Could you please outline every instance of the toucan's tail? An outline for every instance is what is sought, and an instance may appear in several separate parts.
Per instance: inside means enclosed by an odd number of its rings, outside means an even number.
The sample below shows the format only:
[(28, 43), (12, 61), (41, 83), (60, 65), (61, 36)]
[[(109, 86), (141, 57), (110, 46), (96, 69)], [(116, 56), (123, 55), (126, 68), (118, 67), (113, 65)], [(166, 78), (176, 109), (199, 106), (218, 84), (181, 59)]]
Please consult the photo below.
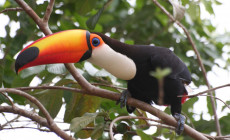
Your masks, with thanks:
[(192, 88), (186, 84), (184, 84), (184, 93), (182, 98), (181, 101), (182, 104), (185, 102), (188, 97), (184, 95), (189, 95), (187, 94), (193, 92)]

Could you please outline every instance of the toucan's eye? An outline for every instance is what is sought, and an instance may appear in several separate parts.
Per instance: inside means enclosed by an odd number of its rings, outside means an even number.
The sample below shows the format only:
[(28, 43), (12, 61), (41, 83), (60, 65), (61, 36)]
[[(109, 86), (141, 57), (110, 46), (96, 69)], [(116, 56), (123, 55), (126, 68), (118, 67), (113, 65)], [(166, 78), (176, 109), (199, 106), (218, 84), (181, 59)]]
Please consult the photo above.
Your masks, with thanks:
[(99, 39), (95, 37), (95, 38), (92, 39), (92, 45), (96, 47), (100, 44), (100, 40)]

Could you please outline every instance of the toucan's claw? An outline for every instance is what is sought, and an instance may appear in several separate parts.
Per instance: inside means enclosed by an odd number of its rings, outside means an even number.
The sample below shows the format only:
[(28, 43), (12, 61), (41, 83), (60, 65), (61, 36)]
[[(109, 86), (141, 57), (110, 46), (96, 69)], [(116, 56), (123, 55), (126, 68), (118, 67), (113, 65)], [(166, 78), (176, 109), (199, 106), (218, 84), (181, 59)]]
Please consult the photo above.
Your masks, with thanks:
[(186, 118), (184, 115), (177, 113), (176, 113), (173, 115), (174, 117), (177, 121), (176, 133), (179, 135), (183, 133), (182, 132), (184, 131), (184, 126)]
[(130, 113), (131, 113), (137, 108), (130, 106), (129, 106), (126, 104), (127, 102), (128, 97), (131, 97), (131, 95), (129, 91), (128, 90), (124, 90), (121, 94), (121, 97), (120, 98), (116, 103), (117, 106), (120, 102), (120, 107), (122, 108), (126, 106), (127, 111)]
[(117, 106), (120, 102), (120, 107), (122, 108), (126, 106), (127, 99), (129, 94), (130, 94), (128, 90), (124, 90), (121, 94), (121, 96), (119, 100), (117, 100), (116, 104)]

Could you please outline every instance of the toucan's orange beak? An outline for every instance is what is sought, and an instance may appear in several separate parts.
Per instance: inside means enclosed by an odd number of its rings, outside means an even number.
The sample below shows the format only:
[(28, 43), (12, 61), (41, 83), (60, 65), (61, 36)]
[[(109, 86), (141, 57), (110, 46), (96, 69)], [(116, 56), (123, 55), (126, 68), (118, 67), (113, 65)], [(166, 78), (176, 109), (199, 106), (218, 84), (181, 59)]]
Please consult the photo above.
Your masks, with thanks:
[(91, 57), (92, 51), (95, 47), (99, 47), (100, 45), (104, 43), (100, 37), (98, 35), (94, 34), (90, 34), (88, 31), (84, 30), (80, 30), (76, 29), (77, 30), (69, 30), (60, 32), (47, 36), (36, 41), (31, 44), (22, 50), (18, 56), (16, 60), (15, 67), (15, 69), (17, 73), (26, 68), (33, 66), (46, 64), (57, 63), (74, 63), (85, 60)]

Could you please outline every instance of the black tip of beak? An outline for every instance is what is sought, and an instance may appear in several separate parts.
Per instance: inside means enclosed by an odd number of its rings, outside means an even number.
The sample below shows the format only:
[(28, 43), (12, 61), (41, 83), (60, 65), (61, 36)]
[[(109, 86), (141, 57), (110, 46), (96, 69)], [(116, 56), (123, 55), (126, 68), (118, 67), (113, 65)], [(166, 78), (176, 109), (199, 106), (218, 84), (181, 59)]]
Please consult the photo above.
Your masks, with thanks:
[(31, 47), (25, 50), (21, 53), (19, 54), (16, 60), (15, 65), (15, 70), (18, 75), (18, 70), (25, 65), (34, 60), (38, 57), (39, 53), (39, 49), (36, 47)]

